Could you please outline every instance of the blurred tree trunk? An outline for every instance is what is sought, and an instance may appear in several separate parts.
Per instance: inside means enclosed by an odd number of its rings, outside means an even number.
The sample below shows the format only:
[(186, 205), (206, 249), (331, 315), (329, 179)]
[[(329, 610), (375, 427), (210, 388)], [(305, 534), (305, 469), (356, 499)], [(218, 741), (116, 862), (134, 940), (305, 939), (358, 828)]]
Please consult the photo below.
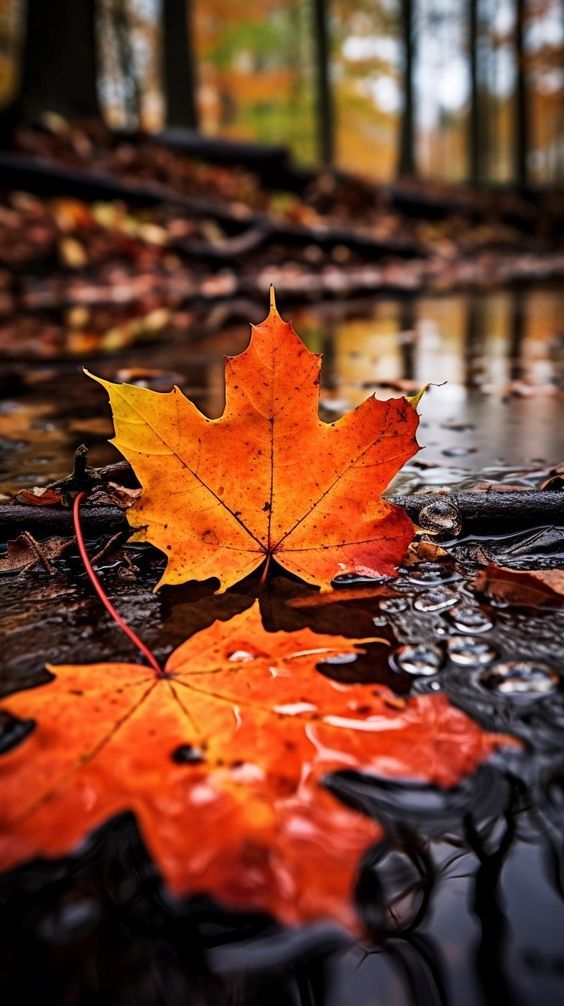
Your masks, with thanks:
[(403, 68), (402, 72), (403, 86), (403, 107), (400, 125), (398, 172), (399, 176), (412, 176), (416, 174), (414, 109), (415, 109), (414, 94), (414, 65), (415, 49), (413, 23), (413, 0), (401, 0), (400, 7), (400, 31), (403, 48)]
[[(560, 185), (564, 180), (564, 142), (562, 138), (564, 137), (564, 97), (561, 92), (556, 119), (555, 129), (556, 151), (553, 164), (553, 182)], [(559, 10), (560, 32), (560, 38), (559, 51), (564, 57), (564, 0), (561, 0)]]
[(473, 185), (478, 185), (481, 179), (480, 123), (478, 69), (478, 0), (469, 0), (468, 45), (470, 85), (470, 105), (468, 123), (469, 178)]
[(196, 70), (193, 37), (192, 4), (191, 0), (163, 0), (163, 78), (166, 102), (166, 123), (168, 127), (198, 129), (198, 124)]
[(23, 51), (21, 87), (17, 101), (19, 113), (24, 119), (31, 119), (48, 110), (56, 112), (68, 118), (101, 118), (97, 89), (96, 12), (96, 0), (27, 0), (26, 30)]
[(140, 124), (141, 100), (140, 87), (136, 69), (132, 43), (132, 36), (128, 5), (125, 0), (115, 0), (111, 9), (113, 28), (116, 38), (118, 58), (121, 75), (125, 84), (125, 124), (127, 129), (133, 129)]
[(334, 116), (330, 77), (330, 34), (329, 25), (330, 13), (329, 8), (331, 0), (313, 0), (313, 20), (315, 67), (316, 106), (319, 157), (322, 163), (328, 166), (334, 162)]
[(526, 185), (528, 181), (528, 170), (527, 161), (529, 146), (529, 114), (524, 45), (525, 0), (515, 0), (515, 52), (516, 74), (515, 113), (515, 144), (514, 167), (515, 181), (520, 185)]

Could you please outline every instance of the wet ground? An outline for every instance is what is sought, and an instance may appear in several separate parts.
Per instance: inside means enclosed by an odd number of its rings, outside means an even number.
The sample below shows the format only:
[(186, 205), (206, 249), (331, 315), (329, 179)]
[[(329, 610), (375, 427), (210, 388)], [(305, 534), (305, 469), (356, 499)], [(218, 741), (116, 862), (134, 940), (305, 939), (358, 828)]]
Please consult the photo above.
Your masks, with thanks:
[[(532, 471), (560, 462), (562, 453), (561, 396), (564, 383), (564, 293), (551, 287), (518, 292), (512, 291), (437, 296), (400, 301), (387, 299), (283, 308), (309, 347), (325, 354), (320, 408), (325, 419), (341, 414), (374, 392), (380, 397), (414, 392), (430, 381), (434, 384), (424, 399), (419, 439), (425, 448), (417, 459), (430, 473), (418, 477), (426, 484), (462, 482), (468, 473), (488, 476), (486, 469)], [(71, 342), (46, 359), (29, 358), (22, 364), (15, 362), (12, 349), (0, 368), (3, 397), (0, 414), (0, 435), (3, 447), (0, 491), (15, 492), (21, 485), (42, 484), (69, 471), (75, 447), (82, 440), (90, 446), (90, 463), (99, 465), (118, 457), (106, 441), (113, 428), (103, 392), (82, 375), (82, 366), (111, 379), (142, 383), (156, 390), (167, 390), (175, 382), (210, 416), (220, 415), (223, 405), (223, 355), (240, 352), (248, 342), (249, 321), (261, 321), (266, 309), (250, 302), (225, 302), (205, 311), (177, 312), (163, 330), (131, 336), (124, 320), (111, 329), (112, 339)], [(412, 470), (397, 483), (411, 492), (418, 486)]]
[[(356, 947), (326, 928), (286, 933), (265, 919), (229, 915), (204, 900), (173, 905), (163, 892), (130, 817), (109, 823), (72, 861), (29, 865), (0, 880), (0, 972), (10, 1003), (36, 999), (59, 1004), (262, 1004), (478, 1006), (555, 1006), (564, 1000), (564, 847), (564, 693), (561, 682), (564, 615), (553, 606), (516, 606), (476, 591), (471, 584), (479, 562), (476, 549), (507, 566), (540, 568), (562, 566), (562, 529), (533, 529), (494, 538), (485, 527), (479, 542), (445, 537), (446, 556), (405, 567), (396, 583), (319, 606), (314, 592), (287, 577), (274, 577), (260, 596), (264, 618), (271, 629), (308, 625), (327, 631), (383, 636), (392, 644), (346, 664), (323, 665), (322, 671), (339, 680), (384, 682), (401, 695), (441, 690), (487, 728), (515, 734), (526, 743), (523, 752), (502, 752), (458, 788), (444, 792), (407, 780), (403, 785), (340, 774), (328, 782), (339, 796), (385, 823), (388, 838), (366, 858), (357, 894), (359, 909), (373, 934), (372, 942)], [(399, 493), (496, 481), (527, 487), (540, 484), (564, 452), (561, 417), (564, 362), (563, 294), (549, 288), (518, 293), (506, 292), (283, 309), (311, 348), (324, 351), (322, 416), (339, 416), (373, 391), (379, 396), (412, 392), (428, 381), (435, 382), (423, 401), (420, 442), (427, 447), (399, 474), (394, 487)], [(8, 496), (25, 486), (40, 485), (69, 472), (77, 443), (88, 443), (92, 465), (116, 460), (104, 393), (80, 373), (84, 354), (70, 345), (63, 357), (4, 364), (0, 434), (5, 448), (0, 489)], [(43, 663), (132, 657), (129, 641), (103, 615), (72, 549), (50, 575), (38, 570), (0, 580), (6, 632), (3, 693), (44, 680)], [(248, 339), (247, 319), (258, 321), (265, 312), (250, 304), (221, 305), (209, 316), (176, 317), (155, 340), (103, 353), (94, 346), (87, 366), (96, 373), (166, 391), (175, 382), (211, 416), (222, 409), (222, 354), (240, 352)], [(149, 546), (118, 547), (98, 567), (107, 591), (122, 613), (160, 657), (214, 618), (244, 609), (258, 587), (252, 578), (220, 598), (211, 585), (179, 587), (152, 594), (162, 560)], [(90, 542), (91, 555), (105, 542)]]

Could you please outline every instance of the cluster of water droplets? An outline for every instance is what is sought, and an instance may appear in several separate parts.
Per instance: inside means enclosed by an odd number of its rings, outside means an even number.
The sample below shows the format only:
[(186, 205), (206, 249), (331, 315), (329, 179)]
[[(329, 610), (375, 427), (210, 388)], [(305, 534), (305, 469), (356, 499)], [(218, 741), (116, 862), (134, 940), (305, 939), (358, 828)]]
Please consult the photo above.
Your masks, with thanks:
[[(379, 603), (380, 614), (373, 619), (375, 626), (393, 625), (402, 643), (390, 656), (389, 665), (394, 672), (419, 679), (415, 686), (417, 691), (437, 690), (441, 688), (441, 673), (450, 666), (468, 670), (472, 680), (480, 689), (502, 695), (533, 696), (554, 692), (560, 685), (559, 673), (548, 662), (532, 659), (505, 659), (503, 635), (498, 640), (497, 617), (492, 609), (506, 607), (508, 602), (498, 605), (488, 604), (487, 610), (480, 606), (462, 578), (449, 562), (422, 562), (404, 571), (395, 585), (402, 593), (398, 596), (383, 598)], [(422, 617), (414, 618), (416, 612)]]

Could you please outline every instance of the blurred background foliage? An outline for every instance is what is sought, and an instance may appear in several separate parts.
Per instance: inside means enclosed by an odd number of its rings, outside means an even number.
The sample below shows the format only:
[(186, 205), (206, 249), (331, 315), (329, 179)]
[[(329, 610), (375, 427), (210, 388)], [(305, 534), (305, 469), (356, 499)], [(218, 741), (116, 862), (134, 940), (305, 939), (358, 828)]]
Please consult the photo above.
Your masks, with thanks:
[[(74, 0), (70, 16), (67, 0), (0, 0), (0, 100), (7, 108), (23, 87), (30, 114), (43, 112), (37, 94), (49, 105), (49, 89), (38, 70), (41, 47), (50, 43), (35, 33), (33, 61), (36, 68), (34, 81), (26, 70), (25, 24), (40, 6), (66, 40), (67, 49), (87, 49), (90, 37), (95, 50), (96, 96), (105, 121), (114, 128), (157, 131), (166, 126), (197, 127), (203, 135), (287, 145), (302, 164), (324, 160), (384, 182), (398, 174), (455, 181), (556, 183), (564, 178), (564, 4), (558, 0), (260, 0)], [(70, 107), (49, 109), (72, 116), (81, 109)]]

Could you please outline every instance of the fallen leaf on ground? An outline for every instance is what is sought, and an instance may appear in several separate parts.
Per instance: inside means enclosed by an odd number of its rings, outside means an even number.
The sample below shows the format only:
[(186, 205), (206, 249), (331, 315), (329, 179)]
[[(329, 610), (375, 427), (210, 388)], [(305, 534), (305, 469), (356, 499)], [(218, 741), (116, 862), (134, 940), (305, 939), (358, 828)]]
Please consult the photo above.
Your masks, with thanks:
[(403, 398), (381, 402), (372, 397), (338, 421), (326, 424), (318, 418), (320, 356), (308, 351), (293, 329), (272, 306), (268, 319), (252, 329), (251, 345), (240, 356), (226, 358), (226, 407), (220, 419), (209, 421), (176, 387), (168, 395), (94, 378), (108, 390), (116, 432), (114, 443), (131, 464), (143, 488), (141, 499), (128, 511), (128, 521), (138, 530), (134, 540), (149, 540), (168, 556), (168, 565), (158, 586), (217, 576), (223, 589), (235, 584), (272, 556), (284, 568), (310, 583), (328, 588), (335, 575), (364, 569), (378, 575), (393, 575), (414, 533), (408, 515), (380, 497), (394, 475), (418, 449), (414, 435), (419, 421), (414, 404)]
[(430, 562), (441, 561), (445, 559), (449, 559), (449, 552), (439, 545), (433, 542), (418, 539), (411, 542), (403, 559), (403, 564), (408, 567), (415, 565), (421, 562)]
[(560, 491), (564, 490), (564, 462), (561, 462), (550, 471), (547, 478), (539, 485), (540, 490)]
[(108, 482), (102, 485), (96, 486), (90, 494), (89, 500), (92, 505), (101, 506), (117, 506), (122, 509), (126, 509), (132, 506), (139, 498), (141, 494), (141, 489), (124, 487), (113, 482)]
[(51, 575), (55, 570), (51, 561), (60, 557), (74, 542), (74, 538), (66, 538), (52, 537), (39, 543), (28, 531), (21, 533), (18, 538), (7, 543), (7, 554), (0, 559), (0, 573), (18, 573), (30, 570), (37, 565), (41, 566)]
[(68, 501), (64, 494), (49, 487), (33, 487), (35, 488), (21, 490), (16, 496), (16, 501), (22, 504), (41, 507), (44, 506), (68, 506)]
[(516, 741), (485, 732), (442, 695), (427, 695), (399, 702), (384, 686), (338, 684), (316, 671), (316, 665), (334, 655), (355, 652), (361, 641), (300, 630), (293, 633), (265, 631), (257, 603), (249, 610), (194, 635), (170, 656), (162, 678), (146, 666), (123, 664), (54, 667), (54, 681), (8, 698), (3, 711), (37, 725), (25, 741), (0, 758), (0, 868), (5, 870), (35, 856), (57, 857), (74, 849), (89, 832), (111, 816), (133, 810), (146, 843), (170, 890), (177, 896), (205, 892), (238, 909), (267, 911), (288, 925), (326, 917), (354, 929), (358, 927), (351, 898), (359, 858), (381, 835), (379, 824), (344, 806), (320, 782), (329, 771), (357, 769), (382, 776), (420, 779), (446, 788), (454, 785), (499, 746)]
[(564, 570), (559, 569), (539, 570), (521, 570), (490, 564), (476, 575), (473, 584), (477, 590), (491, 597), (502, 598), (514, 604), (541, 606), (545, 604), (560, 606), (564, 605)]

